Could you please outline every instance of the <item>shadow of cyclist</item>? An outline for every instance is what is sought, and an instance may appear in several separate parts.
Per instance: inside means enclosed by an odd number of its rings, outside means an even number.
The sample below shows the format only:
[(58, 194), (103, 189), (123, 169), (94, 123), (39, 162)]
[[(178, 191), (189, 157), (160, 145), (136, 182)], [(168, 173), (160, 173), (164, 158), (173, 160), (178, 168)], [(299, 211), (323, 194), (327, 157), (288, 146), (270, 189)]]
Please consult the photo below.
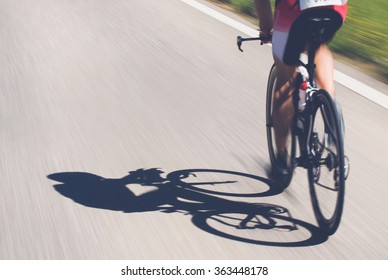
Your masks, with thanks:
[[(154, 211), (158, 210), (159, 204), (164, 204), (175, 196), (167, 190), (171, 189), (166, 184), (166, 180), (159, 175), (164, 172), (157, 169), (139, 170), (128, 172), (130, 173), (122, 178), (115, 179), (107, 178), (84, 172), (73, 172), (57, 173), (49, 175), (48, 178), (61, 183), (54, 186), (55, 190), (64, 196), (69, 198), (78, 203), (88, 207), (97, 208), (116, 211), (131, 212)], [(153, 186), (158, 189), (138, 196), (126, 186), (130, 184), (139, 184), (143, 186)]]
[[(266, 179), (252, 175), (229, 171), (199, 169), (174, 171), (166, 177), (161, 177), (164, 172), (159, 169), (153, 168), (151, 169), (140, 169), (129, 172), (126, 176), (116, 179), (105, 178), (90, 173), (80, 172), (67, 172), (48, 175), (49, 179), (60, 182), (54, 186), (55, 190), (61, 194), (84, 206), (115, 211), (120, 211), (128, 213), (159, 211), (167, 213), (184, 213), (192, 216), (194, 225), (204, 230), (222, 236), (223, 234), (208, 229), (205, 221), (207, 213), (217, 212), (217, 215), (224, 213), (239, 213), (247, 216), (232, 227), (240, 229), (280, 229), (290, 231), (297, 230), (297, 226), (279, 225), (276, 221), (276, 215), (288, 214), (287, 218), (279, 217), (293, 225), (296, 220), (290, 216), (288, 210), (283, 207), (269, 204), (251, 203), (231, 200), (224, 198), (227, 193), (208, 191), (198, 188), (200, 184), (223, 185), (238, 182), (236, 181), (206, 182), (198, 183), (187, 183), (183, 180), (191, 176), (193, 172), (214, 172), (247, 177), (269, 184)], [(324, 238), (317, 238), (317, 228), (312, 225), (299, 221), (297, 221), (311, 232), (312, 238), (305, 242), (283, 244), (274, 242), (250, 242), (255, 244), (285, 246), (306, 246), (324, 242)], [(126, 186), (134, 184), (154, 188), (150, 191), (137, 195)], [(272, 191), (270, 186), (269, 191), (249, 195), (256, 197), (274, 195), (277, 191)], [(252, 224), (251, 220), (256, 216), (260, 216), (264, 222), (256, 222)], [(236, 238), (226, 236), (231, 239)]]
[[(199, 183), (187, 183), (183, 180), (189, 177), (195, 172), (219, 172), (237, 176), (243, 175), (252, 179), (261, 181), (268, 185), (266, 179), (257, 176), (230, 171), (198, 169), (188, 170), (181, 170), (170, 173), (167, 178), (161, 176), (164, 172), (156, 168), (149, 169), (140, 169), (129, 172), (125, 177), (114, 179), (101, 177), (90, 173), (80, 172), (75, 172), (57, 173), (49, 175), (48, 178), (61, 183), (54, 186), (55, 190), (61, 194), (84, 206), (116, 211), (131, 212), (138, 212), (164, 210), (169, 212), (180, 211), (194, 212), (200, 210), (204, 210), (221, 209), (235, 207), (241, 207), (239, 203), (208, 194), (222, 195), (223, 196), (230, 194), (223, 192), (216, 192), (199, 188), (198, 185), (204, 184), (217, 185), (235, 183), (238, 181), (205, 182)], [(126, 186), (136, 184), (145, 187), (154, 187), (154, 190), (137, 195)], [(259, 197), (277, 194), (270, 189), (266, 192), (262, 192), (249, 195), (237, 194), (233, 194), (234, 197), (243, 196), (250, 196)]]

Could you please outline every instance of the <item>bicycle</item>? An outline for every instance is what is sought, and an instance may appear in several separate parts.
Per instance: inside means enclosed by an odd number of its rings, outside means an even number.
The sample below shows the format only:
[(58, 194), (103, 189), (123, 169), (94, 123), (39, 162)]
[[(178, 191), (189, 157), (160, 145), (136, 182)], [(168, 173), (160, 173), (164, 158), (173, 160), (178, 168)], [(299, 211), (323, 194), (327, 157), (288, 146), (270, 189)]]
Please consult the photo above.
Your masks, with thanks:
[[(349, 173), (349, 161), (344, 152), (344, 134), (343, 120), (339, 105), (335, 103), (327, 91), (318, 87), (314, 78), (315, 67), (314, 60), (317, 49), (324, 42), (326, 27), (330, 25), (331, 19), (326, 17), (309, 17), (308, 21), (307, 44), (307, 64), (300, 59), (298, 67), (307, 71), (305, 107), (303, 111), (298, 110), (299, 96), (299, 90), (302, 82), (299, 78), (295, 83), (296, 90), (292, 94), (294, 109), (294, 114), (287, 149), (288, 156), (287, 167), (289, 172), (282, 184), (278, 186), (282, 191), (290, 184), (296, 167), (301, 167), (307, 169), (310, 194), (314, 212), (318, 225), (325, 234), (330, 235), (334, 234), (339, 226), (343, 210), (345, 191), (345, 182)], [(277, 71), (274, 64), (270, 71), (267, 88), (266, 105), (266, 122), (267, 138), (270, 161), (272, 165), (276, 165), (276, 146), (274, 142), (274, 126), (272, 116), (274, 97), (274, 86), (276, 82)], [(237, 47), (241, 50), (242, 42), (258, 40), (263, 43), (271, 40), (271, 36), (262, 36), (250, 38), (244, 38), (237, 36)], [(331, 204), (328, 195), (332, 199)], [(295, 145), (298, 140), (299, 146)]]

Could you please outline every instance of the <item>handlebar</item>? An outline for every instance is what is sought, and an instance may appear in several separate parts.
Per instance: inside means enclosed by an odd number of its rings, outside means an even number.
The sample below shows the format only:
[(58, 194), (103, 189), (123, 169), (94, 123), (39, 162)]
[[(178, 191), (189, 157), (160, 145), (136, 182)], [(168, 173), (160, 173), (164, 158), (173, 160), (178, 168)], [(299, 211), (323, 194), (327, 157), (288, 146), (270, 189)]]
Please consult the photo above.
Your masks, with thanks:
[(262, 35), (258, 37), (243, 38), (240, 36), (237, 37), (237, 45), (240, 51), (243, 52), (242, 48), (241, 47), (243, 42), (246, 41), (261, 41), (261, 44), (266, 41), (266, 42), (270, 42), (272, 39), (272, 35)]

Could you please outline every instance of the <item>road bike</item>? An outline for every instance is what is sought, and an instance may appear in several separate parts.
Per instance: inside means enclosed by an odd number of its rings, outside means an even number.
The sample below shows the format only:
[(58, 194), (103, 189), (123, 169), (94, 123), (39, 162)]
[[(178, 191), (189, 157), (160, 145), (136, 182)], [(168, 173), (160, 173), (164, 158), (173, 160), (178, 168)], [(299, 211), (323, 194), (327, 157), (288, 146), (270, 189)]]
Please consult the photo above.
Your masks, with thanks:
[[(314, 62), (316, 52), (319, 47), (327, 38), (327, 29), (333, 20), (329, 17), (314, 17), (307, 18), (306, 31), (306, 45), (307, 63), (299, 59), (299, 69), (307, 73), (305, 84), (305, 103), (303, 111), (299, 110), (298, 106), (300, 99), (299, 91), (304, 79), (296, 79), (295, 84), (295, 90), (292, 96), (294, 111), (292, 123), (287, 143), (288, 158), (287, 163), (288, 174), (279, 186), (283, 190), (290, 184), (296, 167), (301, 167), (307, 169), (310, 194), (314, 212), (318, 225), (325, 234), (330, 235), (334, 234), (339, 226), (343, 210), (345, 191), (345, 182), (349, 173), (349, 161), (344, 152), (344, 124), (340, 107), (324, 89), (318, 87), (314, 77), (316, 66)], [(273, 117), (273, 110), (277, 70), (274, 64), (270, 71), (267, 88), (266, 105), (266, 126), (269, 155), (272, 166), (276, 165), (276, 154), (275, 135)], [(262, 36), (250, 38), (244, 38), (237, 36), (237, 46), (242, 51), (241, 46), (244, 41), (256, 41), (267, 42), (271, 40), (271, 36)]]

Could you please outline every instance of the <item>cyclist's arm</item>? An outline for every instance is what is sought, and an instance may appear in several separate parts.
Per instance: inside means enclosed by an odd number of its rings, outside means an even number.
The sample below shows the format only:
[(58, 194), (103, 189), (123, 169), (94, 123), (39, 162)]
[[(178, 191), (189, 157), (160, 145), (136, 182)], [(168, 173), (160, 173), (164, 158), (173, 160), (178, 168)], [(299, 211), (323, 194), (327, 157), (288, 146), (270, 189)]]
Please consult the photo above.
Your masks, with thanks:
[(273, 26), (273, 17), (272, 13), (270, 0), (254, 0), (255, 7), (257, 15), (259, 19), (259, 25), (260, 31), (264, 34), (272, 34)]

